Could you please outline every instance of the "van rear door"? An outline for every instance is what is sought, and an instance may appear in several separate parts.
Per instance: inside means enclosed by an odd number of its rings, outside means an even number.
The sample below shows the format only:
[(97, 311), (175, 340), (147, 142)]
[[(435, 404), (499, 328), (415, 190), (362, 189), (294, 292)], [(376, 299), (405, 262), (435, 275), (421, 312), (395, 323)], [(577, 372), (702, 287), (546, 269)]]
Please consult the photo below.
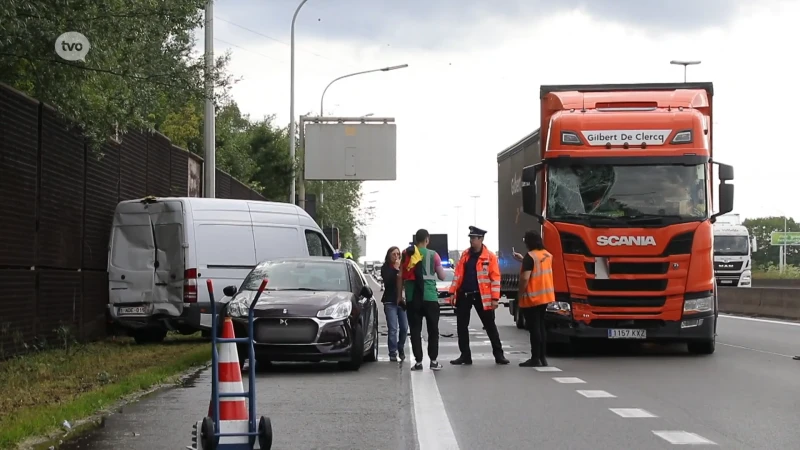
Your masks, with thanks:
[(108, 269), (109, 275), (109, 300), (112, 305), (120, 307), (119, 315), (145, 316), (155, 313), (165, 313), (169, 315), (181, 315), (183, 306), (184, 245), (183, 204), (179, 201), (156, 201), (152, 202), (120, 202), (115, 212), (112, 228)]

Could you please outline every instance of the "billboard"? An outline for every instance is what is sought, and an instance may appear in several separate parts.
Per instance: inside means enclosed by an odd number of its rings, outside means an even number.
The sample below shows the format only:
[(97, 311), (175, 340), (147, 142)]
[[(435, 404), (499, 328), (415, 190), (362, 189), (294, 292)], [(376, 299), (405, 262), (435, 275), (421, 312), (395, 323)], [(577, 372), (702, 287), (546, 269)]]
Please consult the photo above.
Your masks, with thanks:
[(396, 180), (396, 123), (359, 123), (355, 124), (339, 123), (306, 123), (304, 133), (305, 157), (305, 170), (304, 175), (306, 180), (346, 180), (359, 181), (382, 180)]

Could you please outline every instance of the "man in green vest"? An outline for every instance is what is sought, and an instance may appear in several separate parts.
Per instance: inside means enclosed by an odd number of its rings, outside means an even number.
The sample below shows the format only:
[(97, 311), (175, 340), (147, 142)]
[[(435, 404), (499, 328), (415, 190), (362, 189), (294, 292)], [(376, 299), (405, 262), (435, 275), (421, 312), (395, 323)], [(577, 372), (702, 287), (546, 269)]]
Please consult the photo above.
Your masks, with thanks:
[(445, 280), (445, 275), (440, 256), (434, 251), (427, 248), (430, 236), (427, 230), (419, 229), (415, 236), (415, 244), (407, 249), (402, 262), (403, 280), (412, 349), (416, 361), (411, 370), (418, 371), (423, 369), (423, 354), (421, 338), (422, 324), (424, 318), (428, 335), (428, 355), (431, 361), (430, 370), (439, 370), (443, 367), (437, 360), (438, 356), (439, 320), (440, 314), (436, 284), (436, 279)]

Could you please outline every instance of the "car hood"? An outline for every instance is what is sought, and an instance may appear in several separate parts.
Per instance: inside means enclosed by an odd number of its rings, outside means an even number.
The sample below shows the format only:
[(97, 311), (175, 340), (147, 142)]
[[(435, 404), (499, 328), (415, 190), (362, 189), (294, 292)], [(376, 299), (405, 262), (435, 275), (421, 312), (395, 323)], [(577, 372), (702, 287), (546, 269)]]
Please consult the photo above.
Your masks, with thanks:
[(437, 286), (437, 290), (448, 290), (451, 285), (451, 282), (447, 281), (437, 281), (436, 286)]
[[(259, 311), (282, 310), (286, 309), (288, 315), (307, 315), (314, 316), (317, 312), (337, 303), (344, 301), (351, 301), (352, 293), (348, 292), (334, 291), (265, 291), (259, 299), (255, 309)], [(257, 292), (255, 291), (245, 291), (237, 294), (232, 301), (241, 302), (249, 307)]]

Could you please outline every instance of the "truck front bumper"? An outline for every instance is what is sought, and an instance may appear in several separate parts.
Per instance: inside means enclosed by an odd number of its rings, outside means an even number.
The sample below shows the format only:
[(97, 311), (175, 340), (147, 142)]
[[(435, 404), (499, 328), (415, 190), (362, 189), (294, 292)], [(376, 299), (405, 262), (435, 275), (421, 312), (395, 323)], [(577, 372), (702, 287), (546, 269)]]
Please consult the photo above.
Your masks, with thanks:
[[(623, 320), (596, 320), (589, 323), (575, 321), (570, 317), (554, 313), (547, 313), (545, 320), (545, 325), (548, 332), (548, 341), (556, 343), (568, 343), (574, 340), (583, 339), (604, 339), (618, 341), (676, 342), (705, 341), (713, 339), (715, 335), (716, 317), (714, 313), (706, 313), (688, 316), (684, 316), (681, 321), (653, 321)], [(647, 336), (642, 339), (609, 339), (609, 329), (645, 330)]]

